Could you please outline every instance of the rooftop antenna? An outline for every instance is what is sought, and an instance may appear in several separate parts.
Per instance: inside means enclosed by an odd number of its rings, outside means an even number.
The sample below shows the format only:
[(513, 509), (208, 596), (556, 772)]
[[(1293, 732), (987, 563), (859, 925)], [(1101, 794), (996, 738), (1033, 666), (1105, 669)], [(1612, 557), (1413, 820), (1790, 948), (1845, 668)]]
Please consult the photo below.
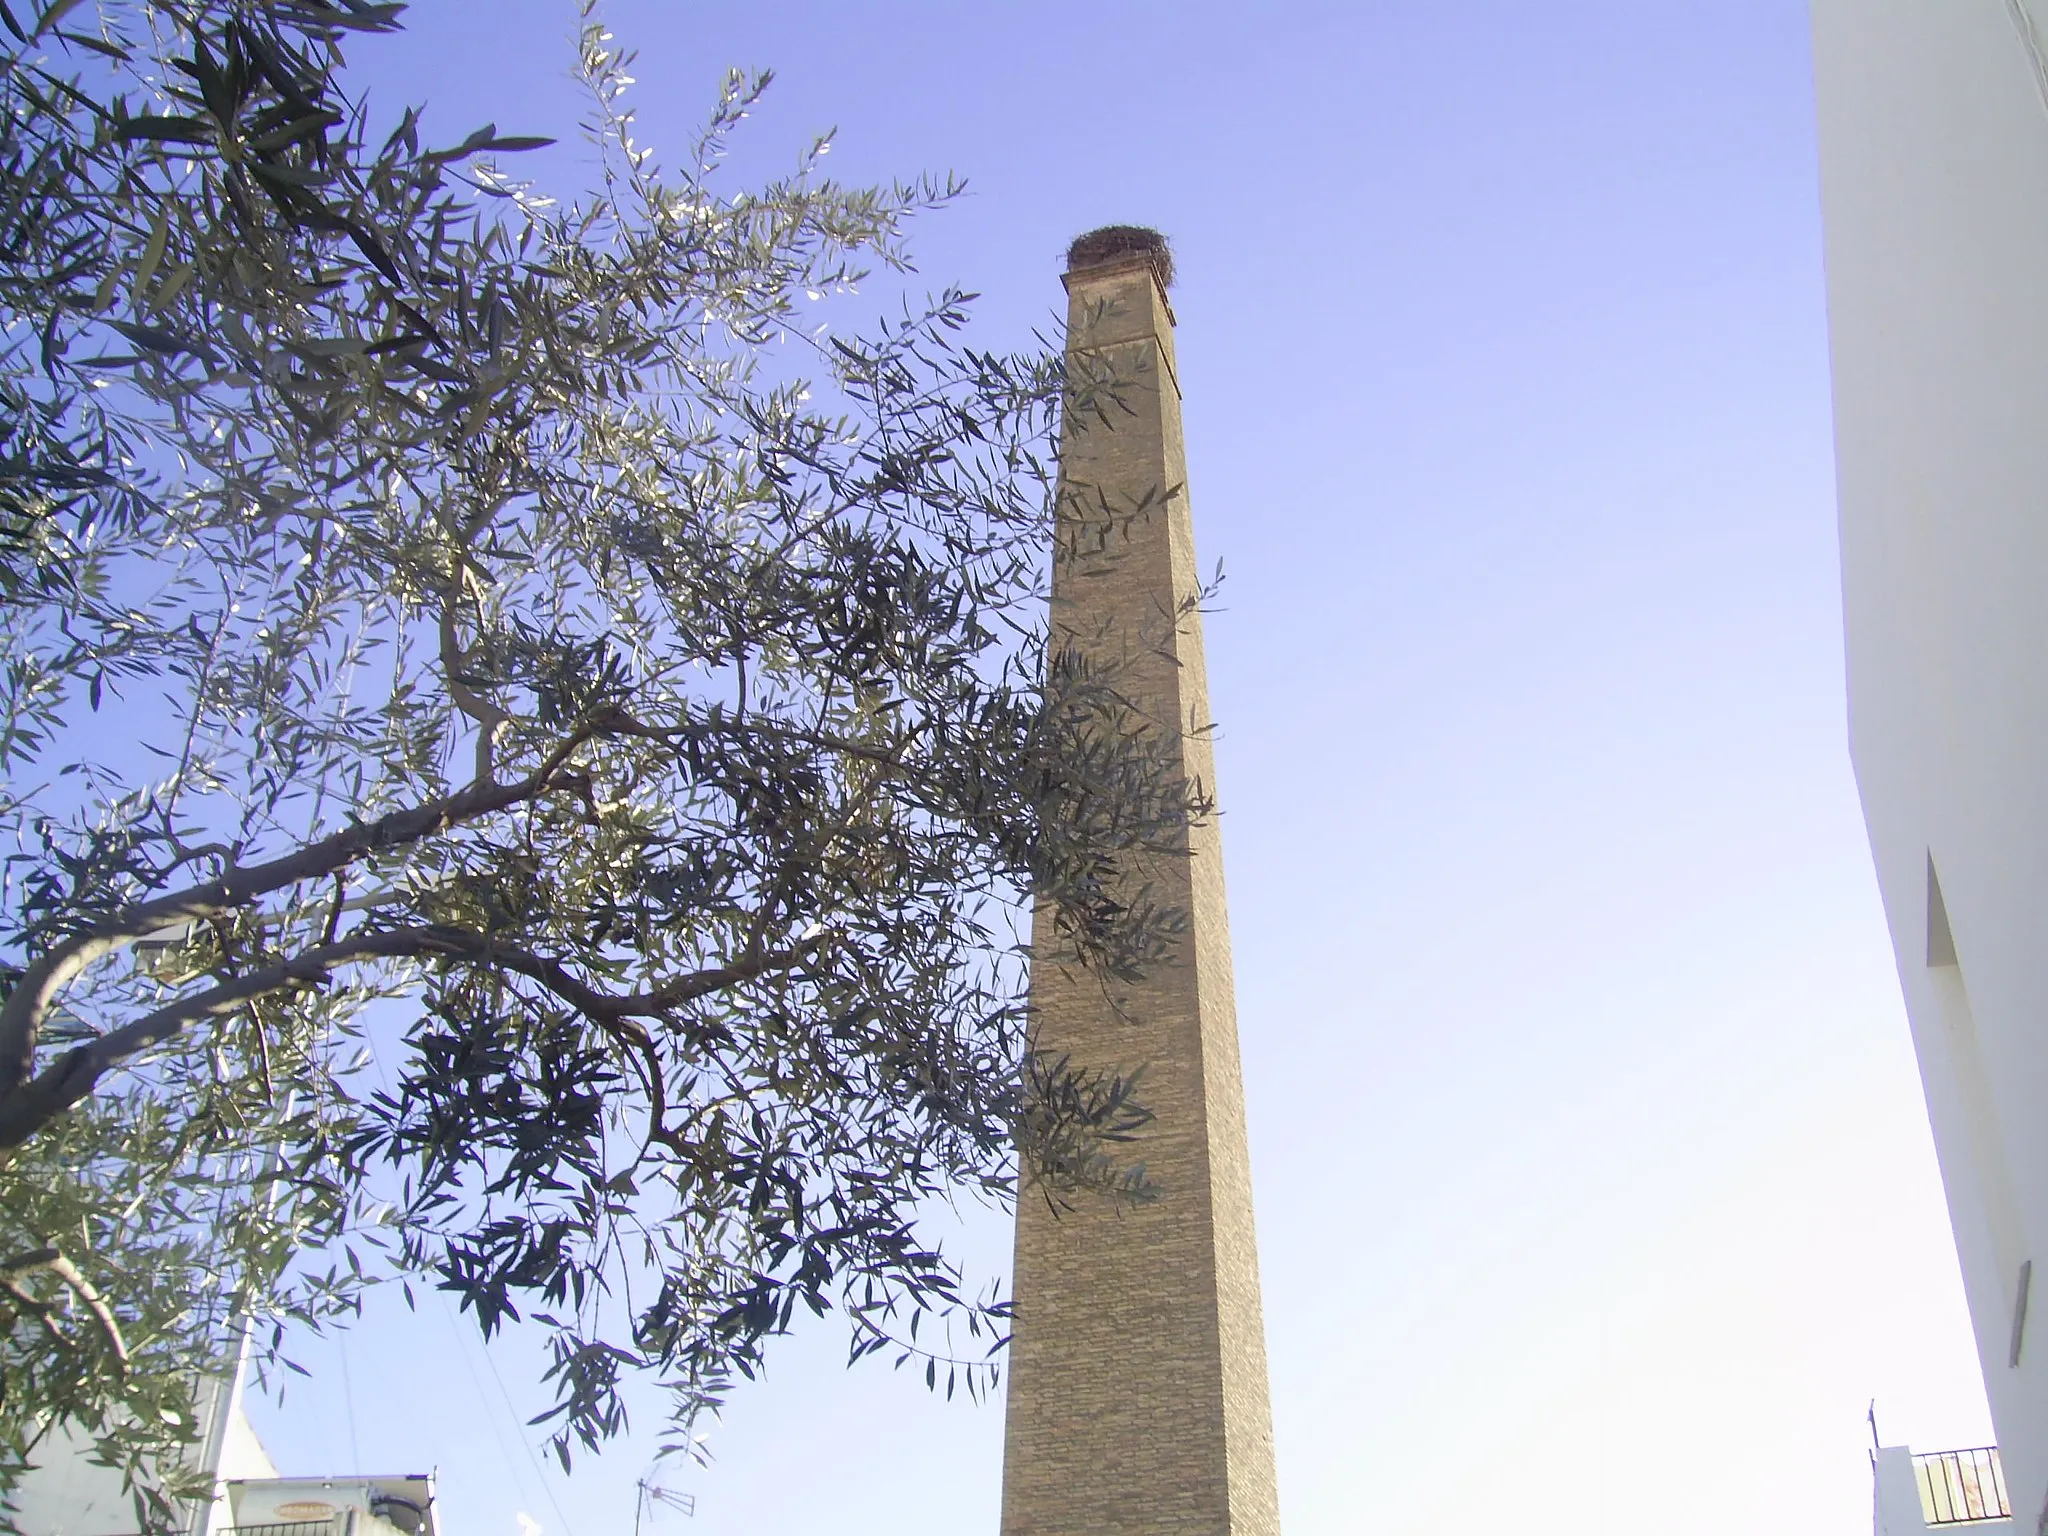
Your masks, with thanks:
[(643, 1519), (657, 1507), (677, 1510), (687, 1517), (693, 1517), (695, 1510), (695, 1496), (658, 1486), (652, 1480), (650, 1475), (637, 1481), (638, 1497), (636, 1503), (635, 1536), (640, 1536)]

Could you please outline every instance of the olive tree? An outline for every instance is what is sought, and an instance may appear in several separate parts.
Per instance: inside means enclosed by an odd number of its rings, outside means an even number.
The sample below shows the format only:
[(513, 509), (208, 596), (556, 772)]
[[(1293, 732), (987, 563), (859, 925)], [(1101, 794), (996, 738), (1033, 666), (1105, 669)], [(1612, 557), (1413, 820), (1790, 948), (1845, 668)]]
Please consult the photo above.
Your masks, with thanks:
[(906, 272), (905, 222), (958, 190), (945, 182), (849, 188), (821, 174), (822, 142), (785, 180), (729, 190), (718, 162), (765, 79), (729, 78), (702, 137), (668, 170), (634, 140), (624, 55), (587, 12), (580, 50), (601, 174), (559, 202), (510, 174), (524, 140), (486, 129), (437, 149), (410, 112), (380, 122), (346, 86), (343, 51), (398, 25), (398, 6), (359, 0), (0, 0), (0, 306), (0, 834), (5, 840), (0, 1085), (0, 1488), (61, 1430), (130, 1474), (149, 1519), (167, 1519), (198, 1380), (247, 1331), (342, 1320), (365, 1283), (395, 1273), (449, 1290), (487, 1332), (521, 1316), (550, 1331), (557, 1453), (617, 1430), (626, 1376), (644, 1370), (672, 1387), (678, 1424), (717, 1400), (800, 1308), (847, 1317), (854, 1349), (917, 1360), (933, 1383), (987, 1385), (1004, 1311), (920, 1234), (920, 1212), (965, 1190), (1007, 1199), (1022, 1166), (1062, 1199), (1143, 1193), (1113, 1151), (1144, 1119), (1127, 1078), (1082, 1074), (1027, 1050), (1018, 914), (1033, 902), (1079, 966), (1126, 978), (1168, 952), (1182, 915), (1121, 896), (1119, 873), (1206, 809), (1160, 732), (1119, 697), (1114, 671), (1046, 652), (1044, 618), (1060, 404), (1115, 418), (1114, 385), (1064, 379), (1056, 355), (976, 350), (958, 291), (842, 326), (857, 282)]

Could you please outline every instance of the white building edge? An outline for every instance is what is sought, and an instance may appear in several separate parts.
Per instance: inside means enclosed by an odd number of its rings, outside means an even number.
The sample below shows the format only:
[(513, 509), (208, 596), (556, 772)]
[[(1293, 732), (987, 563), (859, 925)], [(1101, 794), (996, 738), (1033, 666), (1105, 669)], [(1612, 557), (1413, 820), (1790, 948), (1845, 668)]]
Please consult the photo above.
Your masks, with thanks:
[[(2048, 1536), (2048, 1294), (2048, 1149), (2048, 0), (1811, 0), (1835, 411), (1851, 750), (1911, 1025), (2003, 1468), (1969, 1473), (1980, 1495), (2002, 1492), (2012, 1514), (1983, 1524)], [(1935, 1492), (1962, 1473), (1895, 1448), (1878, 1453), (1878, 1529), (1891, 1535), (1977, 1521), (1994, 1509), (1936, 1508)]]
[[(202, 1431), (195, 1452), (200, 1467), (211, 1474), (215, 1496), (188, 1509), (184, 1530), (197, 1536), (438, 1536), (434, 1474), (281, 1478), (244, 1412), (246, 1351), (233, 1370), (205, 1384), (199, 1396)], [(27, 1536), (137, 1536), (135, 1505), (118, 1472), (89, 1460), (89, 1443), (73, 1437), (46, 1448), (16, 1494), (16, 1519)]]

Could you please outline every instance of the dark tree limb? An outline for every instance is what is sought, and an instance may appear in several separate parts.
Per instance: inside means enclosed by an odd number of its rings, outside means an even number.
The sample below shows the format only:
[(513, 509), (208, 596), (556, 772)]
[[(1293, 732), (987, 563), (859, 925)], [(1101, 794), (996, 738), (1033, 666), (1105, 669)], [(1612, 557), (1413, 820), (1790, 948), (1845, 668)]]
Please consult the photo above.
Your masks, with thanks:
[(339, 966), (367, 959), (451, 960), (508, 971), (535, 981), (617, 1039), (642, 1052), (651, 1041), (637, 1019), (658, 1017), (683, 1004), (766, 974), (795, 968), (815, 949), (822, 935), (782, 950), (755, 954), (738, 963), (704, 968), (636, 993), (613, 994), (585, 982), (560, 962), (511, 945), (495, 937), (445, 925), (416, 926), (359, 933), (312, 949), (179, 999), (64, 1052), (34, 1079), (0, 1096), (0, 1152), (18, 1146), (89, 1095), (106, 1073), (201, 1021), (230, 1014), (256, 1000), (291, 988), (325, 985)]
[(347, 828), (267, 863), (232, 870), (221, 878), (136, 904), (59, 944), (28, 966), (0, 1010), (0, 1106), (7, 1103), (28, 1084), (38, 1037), (50, 1007), (65, 986), (93, 964), (166, 927), (222, 917), (270, 893), (304, 881), (329, 876), (374, 853), (411, 845), (449, 828), (527, 802), (551, 787), (574, 750), (606, 730), (595, 722), (572, 734), (530, 775), (508, 784), (478, 786)]
[(61, 1338), (62, 1334), (49, 1314), (49, 1308), (20, 1285), (15, 1276), (38, 1269), (47, 1270), (56, 1276), (94, 1317), (107, 1337), (111, 1349), (124, 1371), (130, 1362), (129, 1350), (117, 1320), (104, 1298), (58, 1248), (47, 1247), (0, 1262), (0, 1288), (41, 1317), (46, 1327)]

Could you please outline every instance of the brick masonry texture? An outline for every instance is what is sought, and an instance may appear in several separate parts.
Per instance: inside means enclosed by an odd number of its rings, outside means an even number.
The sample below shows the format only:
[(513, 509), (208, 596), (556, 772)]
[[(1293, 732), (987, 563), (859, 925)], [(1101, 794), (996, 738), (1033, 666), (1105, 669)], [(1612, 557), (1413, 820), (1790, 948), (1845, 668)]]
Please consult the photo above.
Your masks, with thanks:
[[(1120, 1156), (1141, 1162), (1161, 1193), (1153, 1204), (1120, 1207), (1086, 1198), (1059, 1212), (1027, 1187), (1019, 1201), (1001, 1527), (1005, 1536), (1277, 1536), (1278, 1518), (1267, 1376), (1219, 828), (1213, 819), (1191, 832), (1188, 858), (1158, 858), (1144, 872), (1160, 902), (1187, 910), (1192, 921), (1173, 964), (1156, 966), (1112, 1006), (1096, 981), (1063, 968), (1042, 913), (1034, 930), (1033, 1006), (1037, 1045), (1093, 1069), (1142, 1071), (1139, 1096), (1156, 1117)], [(1126, 258), (1068, 273), (1070, 373), (1113, 374), (1124, 410), (1068, 413), (1062, 463), (1061, 528), (1051, 604), (1054, 639), (1122, 664), (1125, 693), (1156, 721), (1178, 724), (1185, 772), (1213, 791), (1214, 772), (1199, 616), (1173, 617), (1198, 588), (1170, 310), (1147, 260)], [(1140, 510), (1100, 540), (1106, 511)]]

